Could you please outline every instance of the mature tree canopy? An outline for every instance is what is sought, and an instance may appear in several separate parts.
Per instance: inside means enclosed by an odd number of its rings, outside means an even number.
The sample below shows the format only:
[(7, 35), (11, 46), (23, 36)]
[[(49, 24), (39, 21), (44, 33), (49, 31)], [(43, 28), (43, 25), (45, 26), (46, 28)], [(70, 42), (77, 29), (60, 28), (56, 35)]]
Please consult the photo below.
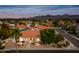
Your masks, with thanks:
[(56, 43), (62, 40), (64, 40), (63, 36), (59, 34), (55, 34), (55, 30), (51, 29), (43, 29), (45, 30), (41, 30), (40, 33), (41, 38), (41, 42), (44, 44)]

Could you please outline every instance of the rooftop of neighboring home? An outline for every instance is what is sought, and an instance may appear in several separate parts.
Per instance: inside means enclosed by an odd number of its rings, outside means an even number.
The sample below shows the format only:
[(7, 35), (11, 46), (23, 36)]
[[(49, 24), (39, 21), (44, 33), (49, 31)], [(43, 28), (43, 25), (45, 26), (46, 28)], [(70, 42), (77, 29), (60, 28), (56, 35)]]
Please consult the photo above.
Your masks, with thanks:
[(15, 26), (15, 24), (9, 24), (9, 26)]
[(18, 24), (17, 23), (16, 28), (26, 28), (27, 26), (22, 24)]
[(35, 29), (33, 28), (44, 29), (48, 29), (50, 27), (46, 26), (41, 25), (37, 26), (31, 27), (32, 28)]
[(41, 34), (40, 33), (39, 31), (31, 30), (28, 30), (24, 31), (21, 33), (23, 38), (24, 36), (25, 38), (28, 37), (37, 37)]

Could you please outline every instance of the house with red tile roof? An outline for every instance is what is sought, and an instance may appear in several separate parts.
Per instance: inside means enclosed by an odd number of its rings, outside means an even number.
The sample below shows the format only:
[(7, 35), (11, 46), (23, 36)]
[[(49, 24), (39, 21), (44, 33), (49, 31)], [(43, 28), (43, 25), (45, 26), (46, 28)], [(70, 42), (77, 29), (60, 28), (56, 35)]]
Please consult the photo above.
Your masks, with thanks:
[[(26, 31), (24, 31), (21, 33), (23, 38), (25, 38), (25, 41), (31, 42), (30, 43), (40, 42), (40, 37), (39, 36), (40, 36), (40, 32), (39, 31), (35, 31), (35, 30), (26, 30)], [(22, 40), (22, 39), (21, 39)], [(24, 40), (24, 39), (23, 40)]]
[(42, 29), (40, 30), (44, 29), (48, 29), (50, 27), (46, 26), (41, 25), (32, 27), (30, 28), (34, 29)]

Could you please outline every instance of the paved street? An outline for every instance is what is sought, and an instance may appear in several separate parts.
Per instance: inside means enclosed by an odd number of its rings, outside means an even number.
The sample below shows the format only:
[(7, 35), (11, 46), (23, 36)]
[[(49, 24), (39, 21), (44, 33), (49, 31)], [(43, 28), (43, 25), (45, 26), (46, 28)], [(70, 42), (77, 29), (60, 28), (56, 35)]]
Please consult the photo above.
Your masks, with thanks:
[(79, 40), (74, 37), (70, 36), (69, 34), (62, 30), (56, 29), (58, 32), (66, 38), (77, 47), (79, 48)]

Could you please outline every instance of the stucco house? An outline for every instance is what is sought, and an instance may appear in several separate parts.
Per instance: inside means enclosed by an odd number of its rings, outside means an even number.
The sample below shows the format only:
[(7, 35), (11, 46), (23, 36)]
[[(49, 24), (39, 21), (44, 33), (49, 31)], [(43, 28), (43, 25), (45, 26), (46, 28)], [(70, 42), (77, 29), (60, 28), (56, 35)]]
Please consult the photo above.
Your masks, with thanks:
[(31, 43), (40, 42), (40, 38), (39, 35), (40, 37), (40, 32), (39, 31), (31, 30), (25, 30), (27, 31), (23, 31), (21, 34), (21, 38), (20, 41), (26, 41), (24, 42)]

